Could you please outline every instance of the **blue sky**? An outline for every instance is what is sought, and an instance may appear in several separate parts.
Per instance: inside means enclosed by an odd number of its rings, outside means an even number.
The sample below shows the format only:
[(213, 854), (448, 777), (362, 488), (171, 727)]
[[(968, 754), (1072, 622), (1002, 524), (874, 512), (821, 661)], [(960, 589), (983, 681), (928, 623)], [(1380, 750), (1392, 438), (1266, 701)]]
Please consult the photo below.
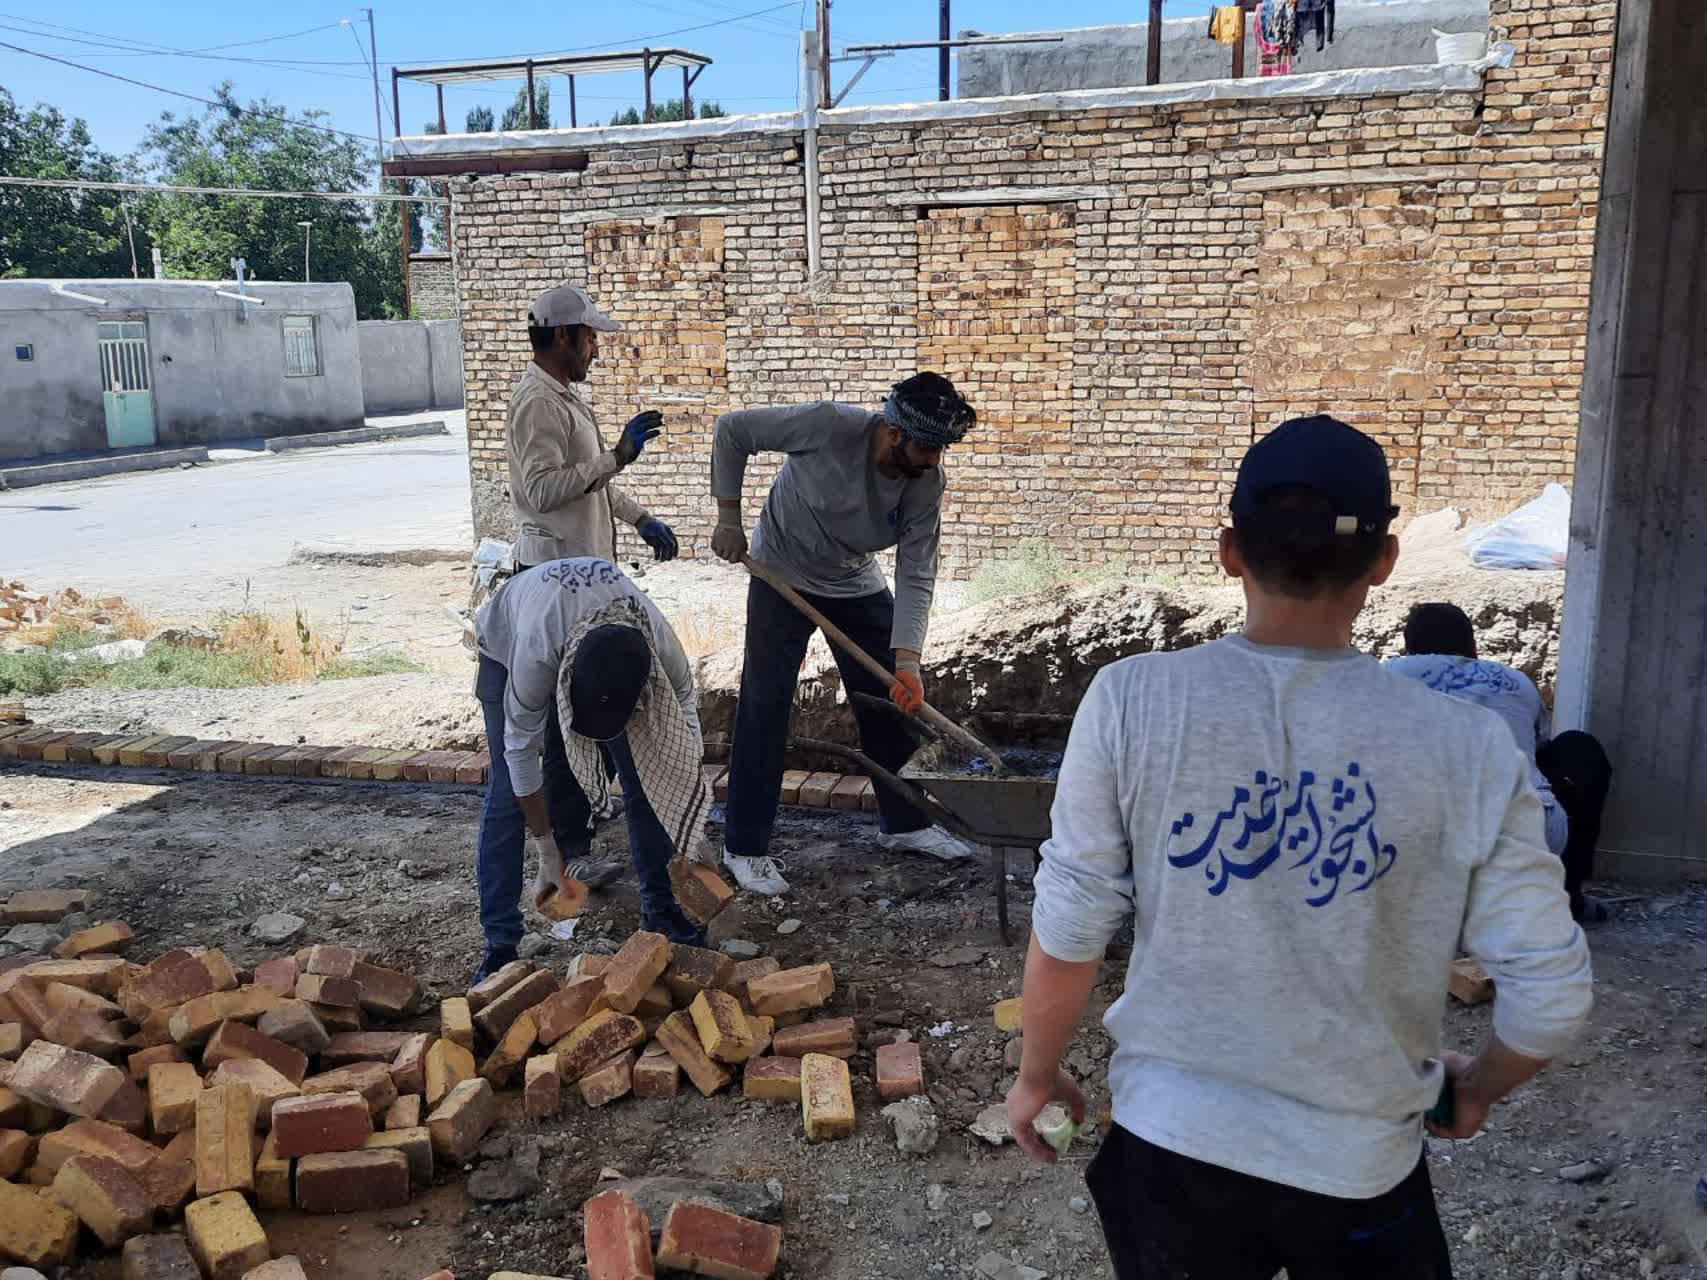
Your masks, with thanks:
[[(317, 1), (289, 7), (192, 0), (138, 4), (93, 0), (74, 6), (0, 0), (0, 41), (185, 93), (207, 96), (211, 86), (228, 77), (242, 101), (264, 95), (293, 111), (324, 109), (334, 126), (367, 137), (373, 133), (373, 100), (366, 59), (366, 24), (358, 9)], [(811, 20), (811, 0), (768, 7), (765, 0), (636, 0), (604, 5), (518, 0), (495, 4), (424, 0), (400, 3), (376, 0), (375, 12), (386, 134), (390, 136), (389, 65), (665, 43), (702, 52), (715, 59), (695, 87), (696, 98), (718, 100), (731, 112), (791, 109), (795, 105), (799, 24)], [(199, 112), (196, 104), (0, 47), (0, 83), (24, 106), (43, 100), (88, 121), (98, 145), (119, 154), (132, 150), (160, 111)], [(953, 26), (995, 32), (1140, 21), (1148, 7), (1139, 0), (954, 0)], [(936, 0), (839, 0), (832, 12), (833, 44), (936, 39)], [(915, 50), (878, 63), (860, 82), (849, 102), (911, 101), (935, 97), (936, 53)], [(635, 73), (578, 78), (582, 122), (640, 102), (640, 76)], [(454, 130), (468, 108), (484, 103), (499, 111), (515, 92), (514, 84), (446, 88), (447, 114)], [(436, 112), (432, 87), (403, 85), (404, 132), (417, 132)], [(1205, 14), (1210, 0), (1166, 0), (1168, 18)], [(679, 71), (655, 79), (660, 97), (679, 87)]]

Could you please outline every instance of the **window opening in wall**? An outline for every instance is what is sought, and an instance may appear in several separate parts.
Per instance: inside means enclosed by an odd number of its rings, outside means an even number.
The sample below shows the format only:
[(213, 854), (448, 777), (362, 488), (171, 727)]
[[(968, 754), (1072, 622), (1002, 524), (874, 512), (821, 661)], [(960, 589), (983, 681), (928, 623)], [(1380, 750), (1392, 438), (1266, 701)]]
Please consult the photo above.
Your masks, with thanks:
[(15, 358), (20, 361), (33, 361), (34, 356), (33, 349), (33, 344), (19, 344), (15, 346)]
[(317, 376), (321, 373), (318, 352), (316, 318), (312, 316), (288, 315), (283, 318), (284, 372), (287, 377)]

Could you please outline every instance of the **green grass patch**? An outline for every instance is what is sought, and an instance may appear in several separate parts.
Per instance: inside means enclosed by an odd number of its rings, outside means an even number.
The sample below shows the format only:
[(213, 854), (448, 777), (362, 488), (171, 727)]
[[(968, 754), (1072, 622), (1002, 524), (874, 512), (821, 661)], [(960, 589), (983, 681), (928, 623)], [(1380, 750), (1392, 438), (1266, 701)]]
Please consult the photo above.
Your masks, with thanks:
[[(201, 688), (216, 689), (245, 687), (282, 682), (270, 663), (247, 653), (211, 652), (196, 648), (155, 644), (140, 657), (108, 665), (67, 652), (0, 653), (0, 696), (44, 697), (63, 690), (82, 688), (129, 689)], [(318, 671), (318, 679), (342, 679), (415, 672), (425, 669), (397, 652), (383, 652), (352, 659), (334, 658)]]
[(342, 657), (336, 658), (320, 671), (319, 679), (344, 679), (419, 672), (426, 669), (398, 652), (385, 651), (348, 659)]

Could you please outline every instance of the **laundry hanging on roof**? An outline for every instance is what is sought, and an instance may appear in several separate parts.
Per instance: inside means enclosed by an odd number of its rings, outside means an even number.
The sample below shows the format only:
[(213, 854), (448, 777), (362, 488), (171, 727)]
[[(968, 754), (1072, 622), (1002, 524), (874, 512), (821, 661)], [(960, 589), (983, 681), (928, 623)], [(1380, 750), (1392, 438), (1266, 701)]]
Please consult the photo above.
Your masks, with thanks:
[(1208, 35), (1221, 44), (1236, 45), (1244, 39), (1244, 8), (1238, 5), (1216, 7), (1212, 12)]
[(1323, 52), (1326, 44), (1332, 44), (1335, 38), (1336, 0), (1297, 0), (1297, 26), (1300, 40), (1313, 29), (1316, 36), (1316, 52)]
[(1289, 75), (1293, 69), (1293, 60), (1298, 48), (1298, 24), (1296, 0), (1261, 0), (1256, 32), (1260, 63), (1260, 76), (1267, 77)]

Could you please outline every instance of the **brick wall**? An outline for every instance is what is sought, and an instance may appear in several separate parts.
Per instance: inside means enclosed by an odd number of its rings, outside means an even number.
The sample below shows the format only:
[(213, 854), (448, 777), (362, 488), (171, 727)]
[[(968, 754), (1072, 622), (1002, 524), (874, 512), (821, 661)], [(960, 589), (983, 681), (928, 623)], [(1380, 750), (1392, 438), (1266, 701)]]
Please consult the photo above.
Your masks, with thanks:
[(410, 300), (413, 320), (454, 319), (457, 315), (457, 295), (455, 275), (451, 255), (416, 255), (409, 260)]
[[(644, 404), (665, 410), (668, 433), (622, 481), (678, 530), (686, 554), (704, 554), (714, 508), (706, 492), (708, 429), (726, 409), (831, 397), (877, 406), (890, 384), (918, 368), (937, 368), (963, 386), (980, 411), (981, 427), (951, 455), (944, 563), (957, 574), (1030, 538), (1049, 537), (1079, 560), (1128, 560), (1177, 573), (1205, 571), (1237, 458), (1252, 438), (1289, 413), (1336, 410), (1388, 442), (1407, 512), (1454, 504), (1481, 516), (1508, 507), (1571, 472), (1615, 4), (1492, 0), (1494, 32), (1517, 45), (1517, 59), (1474, 92), (1200, 103), (837, 127), (821, 132), (822, 275), (807, 280), (803, 172), (798, 134), (759, 133), (600, 148), (581, 172), (470, 178), (453, 183), (477, 528), (507, 529), (502, 444), (505, 401), (527, 355), (523, 317), (533, 294), (563, 280), (583, 280), (633, 332), (607, 348), (588, 385), (608, 436)], [(1046, 186), (1086, 188), (1066, 199), (942, 207), (929, 193)], [(775, 467), (753, 467), (750, 509)], [(1380, 181), (1346, 184), (1334, 174), (1380, 172)]]

